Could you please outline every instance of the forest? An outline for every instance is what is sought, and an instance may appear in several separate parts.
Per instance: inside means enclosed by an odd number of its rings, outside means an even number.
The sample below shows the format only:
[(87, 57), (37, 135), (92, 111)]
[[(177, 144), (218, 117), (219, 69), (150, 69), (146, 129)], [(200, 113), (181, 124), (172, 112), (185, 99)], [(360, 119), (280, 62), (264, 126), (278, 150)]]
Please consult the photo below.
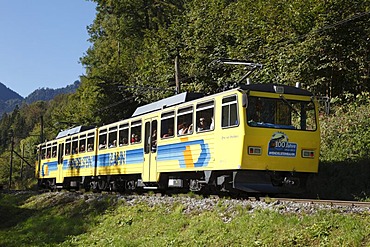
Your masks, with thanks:
[[(368, 159), (370, 152), (370, 113), (369, 109), (370, 101), (370, 0), (289, 0), (285, 1), (239, 0), (136, 0), (91, 0), (97, 4), (95, 20), (87, 28), (91, 45), (79, 60), (85, 69), (85, 74), (80, 79), (81, 83), (76, 93), (59, 95), (50, 101), (41, 101), (18, 106), (12, 113), (3, 115), (0, 121), (0, 184), (7, 184), (9, 177), (10, 146), (13, 138), (16, 153), (23, 154), (31, 165), (23, 164), (19, 158), (14, 157), (14, 188), (32, 184), (35, 147), (42, 139), (54, 139), (59, 130), (75, 125), (93, 125), (98, 126), (129, 117), (136, 107), (175, 94), (175, 59), (179, 60), (181, 90), (212, 94), (239, 80), (245, 73), (245, 67), (221, 65), (215, 61), (221, 58), (240, 59), (262, 64), (263, 68), (252, 78), (253, 83), (272, 83), (294, 85), (298, 82), (316, 95), (329, 97), (331, 109), (329, 116), (323, 112), (321, 116), (322, 140), (321, 162), (361, 162)], [(43, 118), (43, 129), (40, 123)]]

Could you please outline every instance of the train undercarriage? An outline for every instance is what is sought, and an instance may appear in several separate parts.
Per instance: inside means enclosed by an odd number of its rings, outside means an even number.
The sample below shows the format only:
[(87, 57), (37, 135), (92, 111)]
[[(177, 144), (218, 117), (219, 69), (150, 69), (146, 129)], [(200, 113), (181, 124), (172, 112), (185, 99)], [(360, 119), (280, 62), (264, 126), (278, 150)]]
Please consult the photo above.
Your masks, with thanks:
[(261, 171), (234, 170), (236, 171), (208, 171), (169, 173), (162, 173), (158, 182), (152, 183), (143, 182), (140, 174), (126, 175), (117, 175), (99, 176), (93, 177), (89, 176), (79, 177), (69, 177), (65, 178), (63, 183), (57, 184), (55, 178), (39, 179), (39, 188), (53, 191), (65, 189), (73, 191), (80, 190), (97, 192), (108, 191), (113, 191), (127, 193), (138, 193), (148, 191), (155, 191), (163, 193), (186, 193), (191, 191), (202, 194), (222, 194), (235, 195), (272, 194), (281, 194), (285, 193), (292, 194), (297, 194), (305, 192), (308, 173), (300, 173)]

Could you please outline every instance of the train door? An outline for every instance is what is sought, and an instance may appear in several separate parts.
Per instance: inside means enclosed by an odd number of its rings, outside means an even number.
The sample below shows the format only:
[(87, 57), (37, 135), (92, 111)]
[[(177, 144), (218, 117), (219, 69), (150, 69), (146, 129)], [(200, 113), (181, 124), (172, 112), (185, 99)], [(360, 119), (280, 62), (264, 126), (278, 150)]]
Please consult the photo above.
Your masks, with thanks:
[(41, 163), (42, 153), (42, 149), (41, 145), (39, 145), (37, 151), (37, 161), (36, 172), (36, 176), (39, 180), (41, 177), (42, 176), (43, 176), (41, 172)]
[(63, 161), (64, 147), (64, 143), (60, 143), (58, 146), (58, 160), (57, 169), (58, 169), (56, 181), (57, 184), (63, 183)]
[(142, 176), (143, 182), (156, 182), (157, 180), (157, 169), (156, 165), (157, 149), (157, 131), (158, 123), (157, 118), (152, 118), (150, 119), (146, 119), (145, 122), (144, 148), (144, 164)]

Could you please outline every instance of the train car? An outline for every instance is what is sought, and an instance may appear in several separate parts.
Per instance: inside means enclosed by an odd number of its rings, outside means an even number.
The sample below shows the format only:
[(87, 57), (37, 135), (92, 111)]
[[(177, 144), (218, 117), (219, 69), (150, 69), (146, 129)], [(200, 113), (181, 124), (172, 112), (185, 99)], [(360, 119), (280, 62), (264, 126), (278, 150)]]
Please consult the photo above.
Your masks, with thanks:
[(63, 188), (63, 184), (69, 184), (69, 187), (78, 187), (77, 181), (86, 179), (84, 177), (91, 177), (95, 176), (96, 150), (95, 152), (96, 142), (96, 130), (94, 127), (82, 126), (77, 127), (60, 132), (54, 140), (38, 145), (38, 164), (36, 167), (36, 177), (38, 178), (40, 187), (48, 188), (52, 189)]
[[(239, 85), (241, 86), (217, 94), (205, 96), (195, 93), (182, 93), (138, 108), (131, 118), (88, 130), (78, 129), (61, 135), (55, 140), (39, 145), (40, 153), (39, 164), (36, 174), (41, 186), (57, 188), (81, 188), (97, 190), (128, 190), (147, 189), (195, 191), (223, 191), (231, 193), (285, 193), (298, 192), (305, 187), (308, 175), (317, 173), (320, 143), (320, 133), (318, 119), (318, 104), (314, 96), (309, 91), (292, 86), (268, 84)], [(88, 136), (93, 138), (94, 147), (92, 151), (67, 155), (67, 147), (81, 149), (82, 145), (89, 145)], [(49, 151), (58, 153), (57, 157), (48, 159), (43, 155)]]

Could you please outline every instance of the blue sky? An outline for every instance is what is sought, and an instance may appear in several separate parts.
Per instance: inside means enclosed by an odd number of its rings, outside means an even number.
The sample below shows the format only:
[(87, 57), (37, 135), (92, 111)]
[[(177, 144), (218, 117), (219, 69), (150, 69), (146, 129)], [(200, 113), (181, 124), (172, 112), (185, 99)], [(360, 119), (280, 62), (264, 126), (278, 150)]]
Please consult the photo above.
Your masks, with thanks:
[(96, 11), (95, 10), (96, 4), (92, 2), (84, 0), (0, 0), (0, 82), (21, 95), (25, 97), (37, 89), (42, 87), (57, 88), (64, 87), (79, 79), (79, 76), (85, 73), (83, 66), (79, 62), (79, 58), (83, 56), (86, 51), (91, 44), (87, 41), (89, 37), (87, 32), (87, 28), (94, 20)]

